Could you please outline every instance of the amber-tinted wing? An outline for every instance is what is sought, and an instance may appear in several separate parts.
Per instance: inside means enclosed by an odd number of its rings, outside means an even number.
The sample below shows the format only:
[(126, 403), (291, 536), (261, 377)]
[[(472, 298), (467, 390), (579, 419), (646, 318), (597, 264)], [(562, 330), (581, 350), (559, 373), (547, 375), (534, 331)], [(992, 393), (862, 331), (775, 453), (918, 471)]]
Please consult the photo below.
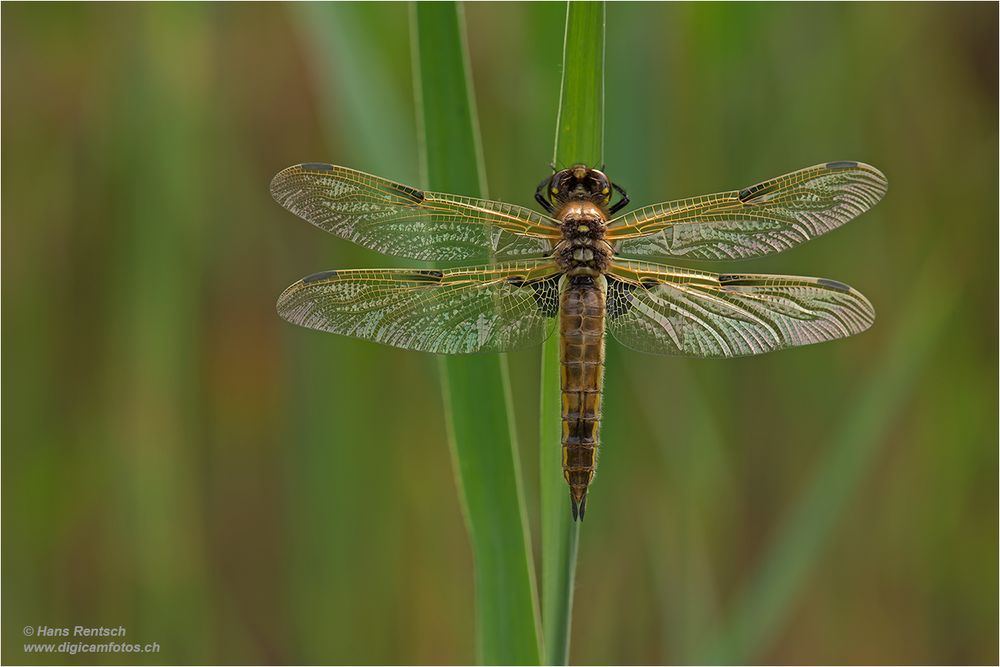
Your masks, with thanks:
[(739, 190), (658, 204), (622, 215), (609, 223), (608, 240), (616, 245), (616, 252), (628, 256), (667, 256), (714, 260), (749, 258), (782, 251), (825, 233), (849, 221), (874, 206), (886, 192), (887, 181), (881, 172), (867, 164), (846, 161), (828, 163), (807, 168)]
[(554, 220), (525, 208), (505, 203), (424, 191), (351, 169), (327, 164), (309, 163), (290, 167), (277, 174), (271, 184), (272, 197), (282, 206), (323, 230), (384, 254), (428, 261), (455, 261), (471, 259), (511, 259), (545, 255), (561, 235)]
[(701, 357), (731, 357), (751, 355), (850, 336), (868, 328), (874, 320), (874, 309), (864, 296), (847, 285), (828, 279), (776, 275), (716, 274), (628, 260), (613, 262), (608, 275), (607, 328), (615, 338), (628, 347), (647, 353)]
[(447, 354), (508, 351), (518, 347), (542, 342), (552, 331), (558, 309), (559, 268), (549, 260), (528, 260), (497, 265), (436, 270), (420, 269), (384, 269), (329, 271), (310, 276), (290, 286), (280, 297), (277, 304), (278, 313), (287, 321), (306, 327), (369, 340), (405, 349)]

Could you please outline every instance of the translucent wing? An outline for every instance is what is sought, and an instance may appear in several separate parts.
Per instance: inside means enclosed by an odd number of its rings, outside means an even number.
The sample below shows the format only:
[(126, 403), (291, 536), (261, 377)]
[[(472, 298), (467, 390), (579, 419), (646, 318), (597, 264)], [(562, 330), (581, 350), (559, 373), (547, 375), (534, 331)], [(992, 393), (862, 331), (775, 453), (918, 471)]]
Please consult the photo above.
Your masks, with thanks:
[(863, 295), (844, 284), (827, 279), (776, 275), (716, 274), (641, 262), (619, 261), (613, 263), (608, 275), (607, 328), (615, 338), (628, 347), (647, 353), (704, 357), (731, 357), (751, 355), (850, 336), (868, 328), (874, 320), (874, 309)]
[(558, 287), (560, 269), (549, 260), (529, 260), (496, 265), (437, 270), (413, 269), (385, 269), (330, 271), (307, 277), (286, 289), (277, 302), (278, 313), (289, 322), (306, 327), (369, 340), (405, 349), (448, 354), (507, 351), (521, 346), (542, 342), (552, 331), (559, 304)]
[(611, 221), (607, 236), (619, 254), (637, 256), (669, 256), (712, 260), (749, 258), (782, 251), (823, 234), (845, 223), (873, 207), (887, 191), (887, 181), (881, 172), (867, 164), (847, 161), (828, 163), (807, 168), (739, 190), (658, 204), (630, 212)]
[(471, 259), (522, 258), (547, 254), (553, 241), (559, 241), (558, 222), (525, 208), (505, 203), (423, 191), (358, 171), (328, 164), (308, 163), (290, 167), (277, 174), (271, 184), (272, 197), (282, 206), (323, 230), (384, 254), (428, 261), (451, 261)]

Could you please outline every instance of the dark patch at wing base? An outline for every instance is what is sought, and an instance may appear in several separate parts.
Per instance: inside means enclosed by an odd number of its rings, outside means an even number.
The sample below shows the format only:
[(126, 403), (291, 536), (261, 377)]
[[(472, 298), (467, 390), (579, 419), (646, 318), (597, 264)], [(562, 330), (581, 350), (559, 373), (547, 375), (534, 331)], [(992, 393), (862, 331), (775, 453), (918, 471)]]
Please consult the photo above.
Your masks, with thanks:
[(531, 290), (533, 298), (540, 313), (547, 318), (553, 318), (557, 316), (559, 311), (559, 294), (558, 290), (559, 274), (540, 278), (531, 278), (521, 275), (515, 275), (506, 279), (507, 283), (512, 286)]
[(533, 293), (533, 297), (540, 312), (545, 318), (553, 318), (557, 316), (559, 311), (559, 294), (558, 289), (559, 277), (555, 276), (540, 280), (535, 280), (527, 283), (527, 287), (531, 289)]
[(552, 318), (557, 316), (559, 311), (559, 294), (558, 290), (559, 274), (540, 279), (517, 275), (505, 279), (508, 284), (518, 288), (530, 289), (534, 300), (539, 311), (545, 318)]
[(609, 274), (604, 274), (608, 284), (607, 316), (611, 321), (624, 315), (631, 309), (632, 305), (631, 298), (627, 296), (634, 290), (639, 287), (632, 283), (620, 280)]

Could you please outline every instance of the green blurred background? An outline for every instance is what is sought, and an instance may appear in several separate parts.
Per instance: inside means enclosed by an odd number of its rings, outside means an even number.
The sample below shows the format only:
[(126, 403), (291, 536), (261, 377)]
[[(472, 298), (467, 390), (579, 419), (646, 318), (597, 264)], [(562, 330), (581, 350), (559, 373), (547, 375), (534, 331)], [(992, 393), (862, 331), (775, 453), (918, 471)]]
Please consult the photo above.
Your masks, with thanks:
[[(109, 662), (453, 663), (474, 661), (472, 562), (455, 490), (434, 358), (291, 327), (274, 315), (274, 299), (288, 283), (321, 269), (399, 264), (322, 233), (273, 204), (266, 186), (278, 169), (303, 161), (332, 161), (414, 184), (418, 178), (407, 5), (9, 4), (2, 7), (3, 663), (34, 662), (23, 650), (22, 626), (126, 625), (129, 640), (160, 642), (160, 655), (107, 658)], [(715, 4), (613, 4), (608, 7), (606, 169), (638, 205), (743, 186), (813, 163), (849, 159), (868, 161), (886, 172), (891, 186), (884, 203), (844, 229), (780, 256), (739, 264), (740, 269), (838, 278), (864, 291), (879, 311), (874, 329), (857, 338), (745, 360), (703, 361), (643, 356), (610, 343), (603, 457), (581, 537), (571, 660), (578, 663), (755, 662), (989, 663), (998, 661), (997, 200), (997, 4)], [(490, 195), (527, 206), (552, 154), (565, 5), (482, 3), (465, 8)], [(510, 355), (531, 526), (537, 531), (538, 349)]]

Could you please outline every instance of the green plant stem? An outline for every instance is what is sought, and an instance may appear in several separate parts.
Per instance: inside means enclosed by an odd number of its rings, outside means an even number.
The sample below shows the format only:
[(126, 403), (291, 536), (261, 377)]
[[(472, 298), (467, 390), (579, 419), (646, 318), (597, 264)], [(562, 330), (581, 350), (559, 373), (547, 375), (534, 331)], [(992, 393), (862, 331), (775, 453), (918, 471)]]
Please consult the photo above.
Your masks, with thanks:
[[(568, 664), (574, 582), (580, 524), (572, 521), (568, 491), (562, 474), (559, 444), (561, 437), (561, 414), (559, 340), (557, 333), (544, 343), (542, 357), (540, 453), (542, 559), (542, 612), (546, 664)], [(579, 162), (599, 167), (603, 161), (605, 7), (603, 2), (585, 2), (569, 1), (567, 11), (560, 99), (553, 161), (558, 168)]]
[[(478, 660), (487, 664), (538, 664), (541, 656), (537, 598), (510, 398), (506, 359), (500, 354), (440, 358), (450, 440), (459, 489), (475, 562)], [(412, 4), (414, 21), (415, 75), (418, 116), (421, 120), (423, 172), (426, 187), (474, 196), (486, 196), (486, 191), (461, 11), (454, 2)]]

